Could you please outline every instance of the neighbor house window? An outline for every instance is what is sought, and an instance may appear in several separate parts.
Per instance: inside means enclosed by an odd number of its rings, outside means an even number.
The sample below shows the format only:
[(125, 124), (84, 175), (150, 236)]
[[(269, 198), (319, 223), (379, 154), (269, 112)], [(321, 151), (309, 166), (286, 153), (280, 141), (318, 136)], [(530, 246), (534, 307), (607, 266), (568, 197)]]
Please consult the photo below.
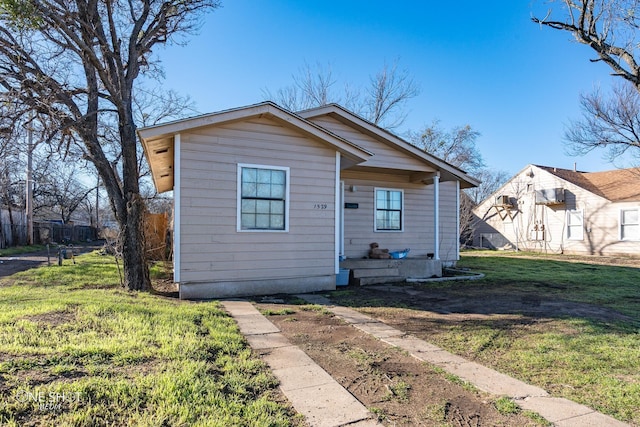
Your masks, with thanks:
[(375, 231), (403, 231), (403, 193), (401, 190), (381, 189), (375, 189)]
[(633, 209), (622, 209), (620, 215), (620, 240), (631, 240), (635, 241), (640, 240), (640, 209), (635, 208)]
[(257, 165), (247, 165), (239, 164), (238, 169), (238, 231), (288, 231), (288, 216), (289, 168)]
[(567, 238), (570, 240), (583, 240), (583, 233), (584, 228), (583, 217), (583, 210), (572, 210), (567, 212)]

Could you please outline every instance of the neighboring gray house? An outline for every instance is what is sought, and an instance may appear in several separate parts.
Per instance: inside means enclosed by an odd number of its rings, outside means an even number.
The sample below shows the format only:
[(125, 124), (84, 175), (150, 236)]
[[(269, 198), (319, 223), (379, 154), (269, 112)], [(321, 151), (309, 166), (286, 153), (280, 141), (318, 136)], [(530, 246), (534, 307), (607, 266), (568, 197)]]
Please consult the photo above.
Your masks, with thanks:
[(529, 164), (493, 194), (473, 210), (478, 222), (475, 227), (474, 244), (478, 246), (527, 250), (556, 253), (602, 255), (621, 254), (640, 255), (640, 169), (625, 169), (591, 173)]
[(410, 255), (422, 259), (440, 273), (442, 263), (455, 263), (459, 258), (458, 219), (460, 189), (476, 186), (478, 182), (463, 172), (335, 104), (291, 114), (271, 101), (145, 128), (139, 132), (158, 192), (174, 190), (174, 279), (179, 285), (181, 298), (202, 298), (335, 289), (341, 258), (364, 258), (371, 242), (378, 242), (381, 248), (398, 249), (411, 248)]

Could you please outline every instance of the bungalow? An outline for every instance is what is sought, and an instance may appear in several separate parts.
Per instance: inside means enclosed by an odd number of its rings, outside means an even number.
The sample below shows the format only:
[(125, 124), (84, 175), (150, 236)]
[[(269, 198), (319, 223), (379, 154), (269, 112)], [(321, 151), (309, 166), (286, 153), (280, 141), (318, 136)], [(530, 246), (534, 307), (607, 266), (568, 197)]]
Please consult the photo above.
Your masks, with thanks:
[(488, 247), (511, 248), (543, 252), (598, 255), (629, 254), (640, 255), (640, 169), (624, 169), (590, 173), (545, 166), (528, 165), (488, 198), (479, 204), (473, 211), (478, 221), (475, 227), (475, 245)]
[(335, 104), (293, 113), (271, 102), (257, 104), (139, 129), (138, 133), (151, 169), (157, 192), (174, 191), (174, 279), (179, 285), (180, 297), (189, 299), (314, 291), (335, 289), (340, 260), (366, 257), (371, 242), (378, 242), (381, 248), (399, 249), (410, 248), (412, 256), (423, 259), (441, 274), (441, 265), (455, 263), (459, 258), (458, 219), (460, 189), (475, 186), (479, 183), (464, 172), (425, 152)]

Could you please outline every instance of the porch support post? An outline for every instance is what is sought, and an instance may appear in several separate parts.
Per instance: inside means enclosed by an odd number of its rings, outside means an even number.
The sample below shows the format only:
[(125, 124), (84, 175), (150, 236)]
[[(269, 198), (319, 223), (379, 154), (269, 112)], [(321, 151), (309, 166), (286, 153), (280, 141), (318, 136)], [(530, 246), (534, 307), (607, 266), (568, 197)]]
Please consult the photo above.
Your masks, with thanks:
[(173, 263), (174, 283), (180, 283), (181, 247), (180, 249), (181, 239), (181, 156), (181, 135), (177, 133), (174, 137), (174, 169), (173, 167), (174, 178), (173, 195), (174, 193), (173, 232)]
[(434, 253), (434, 260), (440, 260), (440, 255), (439, 251), (440, 247), (440, 222), (439, 215), (440, 217), (439, 194), (439, 189), (440, 173), (438, 172), (433, 176), (434, 194)]
[(340, 231), (341, 223), (340, 219), (341, 211), (341, 186), (340, 181), (341, 169), (341, 156), (340, 152), (336, 151), (335, 164), (335, 228), (334, 240), (335, 242), (335, 252), (334, 256), (335, 260), (335, 274), (339, 274), (339, 260), (341, 247), (340, 240), (341, 233)]
[(456, 260), (460, 259), (460, 216), (460, 181), (456, 179), (456, 226), (458, 231), (457, 235), (458, 237), (456, 240)]

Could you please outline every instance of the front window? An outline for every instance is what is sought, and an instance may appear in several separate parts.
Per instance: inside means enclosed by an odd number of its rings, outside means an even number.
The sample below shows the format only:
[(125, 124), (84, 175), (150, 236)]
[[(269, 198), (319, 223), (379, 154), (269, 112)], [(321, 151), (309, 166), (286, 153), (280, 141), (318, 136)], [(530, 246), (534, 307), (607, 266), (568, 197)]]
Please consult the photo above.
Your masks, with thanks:
[(375, 189), (375, 210), (376, 214), (375, 221), (375, 231), (402, 231), (403, 227), (403, 193), (401, 190), (379, 189)]
[(583, 222), (583, 210), (574, 210), (572, 211), (567, 211), (567, 238), (570, 240), (583, 240), (583, 229), (584, 231)]
[(627, 209), (621, 210), (620, 221), (620, 240), (631, 240), (635, 241), (640, 240), (640, 209), (635, 208), (633, 209)]
[(289, 169), (278, 167), (250, 165), (238, 165), (239, 207), (239, 231), (261, 230), (270, 231), (284, 231), (288, 230), (287, 217), (287, 212)]

